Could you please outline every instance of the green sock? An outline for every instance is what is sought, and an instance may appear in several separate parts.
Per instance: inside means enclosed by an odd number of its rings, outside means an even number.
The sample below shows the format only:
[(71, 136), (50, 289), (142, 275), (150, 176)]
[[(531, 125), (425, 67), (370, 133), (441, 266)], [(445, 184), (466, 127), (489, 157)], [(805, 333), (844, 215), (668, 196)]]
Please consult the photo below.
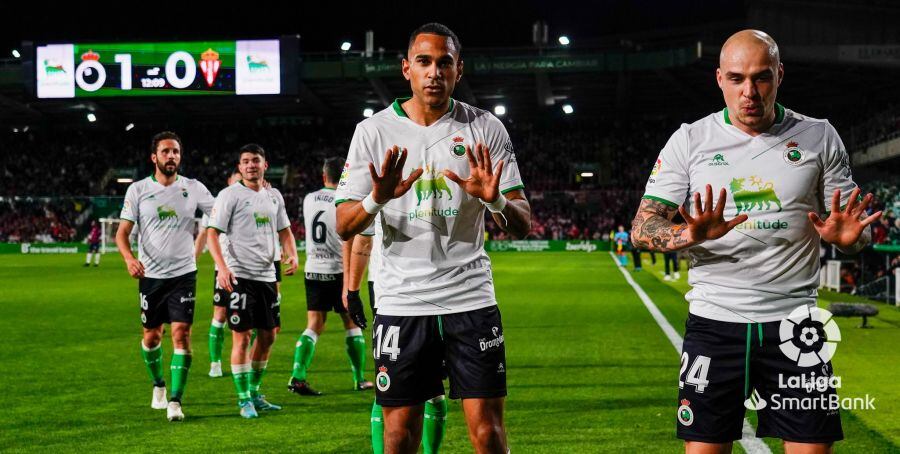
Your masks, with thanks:
[(148, 349), (142, 342), (142, 356), (150, 377), (154, 385), (159, 387), (166, 386), (163, 378), (162, 353), (161, 343), (152, 349)]
[(250, 400), (249, 381), (250, 383), (251, 368), (251, 364), (234, 364), (231, 366), (233, 379), (239, 402), (242, 403)]
[(180, 402), (183, 395), (187, 380), (189, 370), (191, 365), (192, 355), (185, 350), (179, 349), (175, 349), (171, 362), (170, 371), (171, 369), (171, 378), (172, 386), (170, 394), (170, 401), (176, 401)]
[(383, 437), (384, 429), (383, 414), (382, 407), (373, 401), (370, 420), (371, 422), (371, 437), (373, 453), (376, 454), (384, 454), (384, 442)]
[(448, 410), (448, 404), (444, 396), (440, 396), (425, 402), (424, 415), (423, 436), (422, 441), (424, 454), (438, 454), (445, 432), (445, 427)]
[(252, 370), (250, 374), (249, 383), (249, 390), (251, 398), (258, 398), (262, 379), (266, 371), (268, 361), (252, 361), (251, 366)]
[(366, 349), (365, 340), (362, 334), (362, 330), (357, 328), (347, 330), (347, 335), (345, 339), (347, 349), (347, 353), (350, 360), (351, 367), (353, 374), (354, 382), (358, 384), (364, 380), (363, 373), (365, 366)]
[(317, 341), (317, 335), (314, 331), (307, 329), (299, 337), (295, 347), (292, 377), (300, 381), (306, 381), (307, 371), (315, 352), (315, 345)]
[(209, 334), (209, 348), (210, 362), (213, 363), (219, 362), (220, 364), (222, 360), (222, 352), (224, 341), (224, 323), (213, 320), (210, 327)]

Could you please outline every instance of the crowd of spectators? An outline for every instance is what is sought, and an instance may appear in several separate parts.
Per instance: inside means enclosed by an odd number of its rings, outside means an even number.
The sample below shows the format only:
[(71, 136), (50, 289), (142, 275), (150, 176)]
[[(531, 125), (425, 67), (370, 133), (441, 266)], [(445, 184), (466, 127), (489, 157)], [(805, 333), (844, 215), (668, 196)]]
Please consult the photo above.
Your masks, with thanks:
[(39, 242), (44, 243), (77, 241), (76, 235), (75, 220), (78, 215), (78, 211), (83, 208), (83, 203), (72, 199), (0, 197), (0, 242)]

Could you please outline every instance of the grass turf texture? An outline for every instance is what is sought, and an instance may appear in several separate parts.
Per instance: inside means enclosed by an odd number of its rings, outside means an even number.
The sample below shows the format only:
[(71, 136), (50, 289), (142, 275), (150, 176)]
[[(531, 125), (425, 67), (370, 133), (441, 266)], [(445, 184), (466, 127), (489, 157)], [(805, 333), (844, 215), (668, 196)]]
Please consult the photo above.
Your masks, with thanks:
[[(165, 421), (165, 412), (149, 409), (150, 385), (139, 353), (140, 325), (136, 282), (127, 276), (118, 254), (107, 254), (100, 268), (82, 268), (83, 255), (34, 256), (0, 255), (1, 308), (0, 328), (6, 336), (0, 347), (5, 387), (0, 450), (74, 452), (198, 451), (369, 452), (369, 412), (373, 393), (353, 391), (340, 321), (332, 314), (324, 335), (319, 339), (309, 381), (328, 395), (318, 398), (303, 398), (287, 393), (294, 342), (305, 326), (305, 305), (302, 278), (288, 276), (283, 284), (282, 334), (276, 342), (262, 392), (285, 409), (248, 422), (239, 418), (231, 378), (209, 379), (206, 335), (211, 312), (212, 266), (206, 255), (200, 265), (194, 334), (194, 360), (184, 401), (186, 421), (176, 425)], [(681, 444), (674, 436), (679, 357), (606, 253), (497, 253), (491, 257), (504, 321), (509, 385), (506, 419), (512, 449), (517, 452), (681, 452)], [(894, 385), (900, 362), (900, 312), (881, 304), (881, 315), (869, 321), (876, 329), (856, 330), (857, 320), (839, 319), (844, 338), (835, 357), (836, 372), (844, 377), (843, 395), (875, 395), (877, 411), (843, 413), (846, 440), (838, 445), (839, 451), (895, 452), (900, 450), (900, 393)], [(678, 331), (682, 331), (688, 307), (683, 300), (686, 282), (663, 283), (658, 268), (633, 275)], [(459, 403), (451, 402), (444, 452), (471, 452)], [(164, 342), (166, 379), (172, 351), (169, 339)], [(824, 299), (851, 300), (844, 295), (826, 294)], [(226, 336), (226, 367), (231, 340)]]

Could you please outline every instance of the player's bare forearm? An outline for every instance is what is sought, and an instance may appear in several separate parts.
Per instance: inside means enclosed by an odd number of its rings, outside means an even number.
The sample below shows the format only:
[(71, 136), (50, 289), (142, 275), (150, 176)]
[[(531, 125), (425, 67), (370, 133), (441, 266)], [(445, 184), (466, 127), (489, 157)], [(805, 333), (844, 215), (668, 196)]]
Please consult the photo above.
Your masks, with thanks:
[(371, 254), (372, 244), (372, 236), (357, 235), (353, 238), (349, 256), (349, 260), (345, 259), (346, 268), (345, 272), (347, 289), (353, 291), (359, 291), (363, 273), (368, 263)]
[(286, 274), (288, 275), (292, 275), (298, 266), (298, 255), (295, 238), (290, 228), (286, 228), (278, 231), (279, 239), (282, 245), (282, 252), (288, 267)]
[(636, 248), (658, 252), (673, 252), (693, 246), (694, 244), (690, 239), (687, 224), (679, 224), (672, 222), (677, 209), (655, 200), (643, 199), (640, 204), (638, 211), (632, 223), (631, 241)]
[(116, 233), (115, 240), (118, 250), (125, 260), (131, 259), (135, 258), (132, 252), (129, 239), (134, 225), (131, 221), (122, 220), (119, 225)]
[(207, 228), (207, 242), (210, 253), (218, 269), (222, 270), (227, 269), (219, 242), (219, 232), (214, 228)]
[(501, 229), (510, 234), (513, 238), (518, 239), (526, 237), (530, 231), (531, 227), (531, 210), (530, 205), (521, 189), (504, 194), (508, 201), (506, 206), (501, 213), (492, 213), (492, 217)]
[(363, 232), (374, 219), (376, 215), (367, 213), (363, 207), (361, 201), (351, 201), (344, 202), (337, 206), (336, 215), (336, 230), (341, 239), (345, 241), (350, 241), (354, 236)]
[(198, 260), (201, 255), (206, 244), (207, 235), (202, 229), (198, 234), (195, 240), (194, 253), (195, 261)]

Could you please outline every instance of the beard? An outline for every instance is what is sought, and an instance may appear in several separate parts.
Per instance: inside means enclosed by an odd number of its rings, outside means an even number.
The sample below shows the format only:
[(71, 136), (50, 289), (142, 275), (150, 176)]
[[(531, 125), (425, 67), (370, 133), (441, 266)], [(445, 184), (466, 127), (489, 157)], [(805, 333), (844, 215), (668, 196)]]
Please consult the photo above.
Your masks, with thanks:
[(176, 174), (180, 166), (172, 161), (170, 161), (166, 163), (157, 162), (157, 167), (160, 172), (168, 177), (170, 177)]

